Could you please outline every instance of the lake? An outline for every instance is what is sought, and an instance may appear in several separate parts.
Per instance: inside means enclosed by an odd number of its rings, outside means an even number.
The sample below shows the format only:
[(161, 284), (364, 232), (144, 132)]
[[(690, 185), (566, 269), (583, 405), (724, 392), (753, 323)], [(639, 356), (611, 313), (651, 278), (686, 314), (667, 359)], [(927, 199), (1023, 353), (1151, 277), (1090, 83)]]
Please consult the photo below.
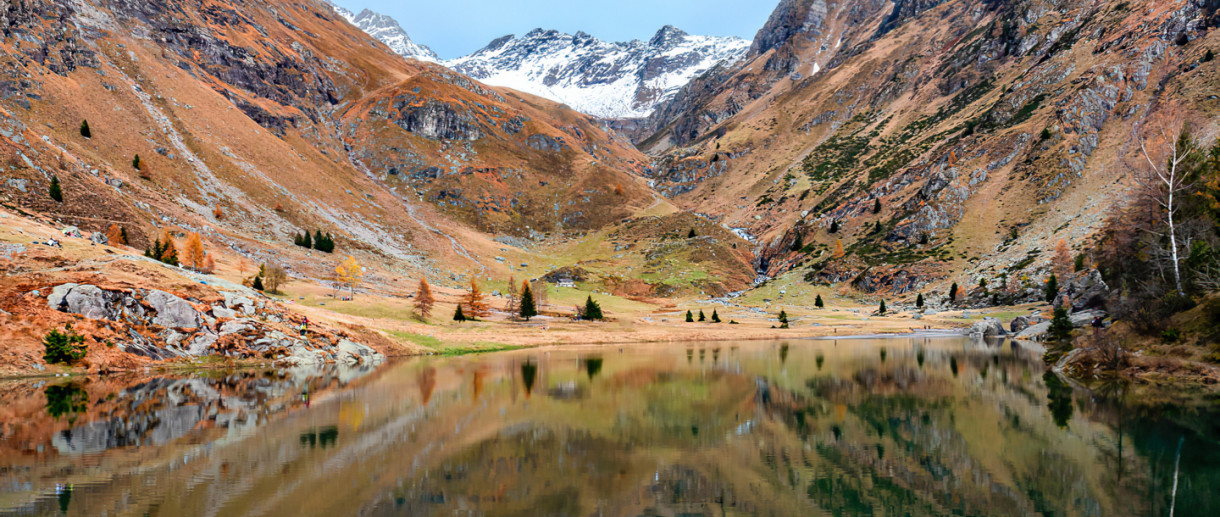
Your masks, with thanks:
[(537, 515), (677, 516), (722, 515), (1170, 515), (1220, 515), (1220, 403), (1214, 398), (1184, 405), (1136, 393), (1135, 387), (1109, 382), (1087, 389), (1045, 372), (1040, 350), (1009, 342), (974, 342), (960, 338), (879, 338), (550, 348), (451, 358), (427, 357), (393, 361), (375, 370), (332, 366), (320, 369), (209, 371), (164, 375), (0, 381), (0, 515), (296, 516), (301, 515)]

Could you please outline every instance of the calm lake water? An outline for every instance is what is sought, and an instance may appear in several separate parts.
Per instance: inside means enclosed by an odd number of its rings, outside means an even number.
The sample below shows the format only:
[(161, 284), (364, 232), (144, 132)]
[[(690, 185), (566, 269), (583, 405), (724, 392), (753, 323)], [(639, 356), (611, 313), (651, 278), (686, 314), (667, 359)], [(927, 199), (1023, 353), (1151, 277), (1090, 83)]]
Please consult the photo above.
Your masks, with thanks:
[(422, 358), (393, 362), (376, 370), (344, 369), (227, 372), (50, 382), (45, 380), (0, 383), (0, 515), (244, 515), (446, 515), (690, 516), (705, 515), (1170, 515), (1220, 515), (1220, 406), (1215, 399), (1184, 407), (1135, 397), (1122, 384), (1081, 389), (1045, 372), (1040, 352), (1009, 343), (904, 338), (752, 343), (681, 344), (535, 350), (456, 358)]

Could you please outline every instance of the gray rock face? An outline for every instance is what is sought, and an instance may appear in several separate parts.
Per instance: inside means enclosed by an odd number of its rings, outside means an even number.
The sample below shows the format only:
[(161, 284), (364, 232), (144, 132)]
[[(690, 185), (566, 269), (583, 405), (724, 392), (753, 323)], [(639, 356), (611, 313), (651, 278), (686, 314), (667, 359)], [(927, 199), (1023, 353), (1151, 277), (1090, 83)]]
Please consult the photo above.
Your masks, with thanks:
[(337, 360), (351, 364), (376, 364), (384, 360), (384, 357), (369, 347), (343, 338), (338, 345), (337, 350)]
[(145, 297), (145, 302), (156, 311), (156, 315), (152, 320), (153, 325), (175, 328), (198, 328), (202, 326), (200, 315), (189, 302), (166, 292), (152, 289)]
[(212, 307), (212, 313), (216, 318), (225, 319), (232, 319), (237, 317), (237, 312), (231, 309), (226, 308), (218, 305)]
[(93, 232), (90, 237), (90, 240), (96, 244), (107, 245), (109, 244), (109, 240), (106, 234), (101, 232)]
[(1109, 295), (1109, 288), (1102, 278), (1100, 272), (1094, 270), (1087, 275), (1071, 279), (1061, 289), (1055, 300), (1055, 306), (1062, 306), (1065, 301), (1070, 302), (1073, 311), (1082, 311), (1090, 309), (1104, 309)]
[(113, 294), (91, 285), (65, 284), (54, 288), (48, 298), (48, 305), (56, 310), (78, 314), (91, 319), (104, 319), (113, 320), (117, 319), (117, 312), (113, 307), (119, 297), (118, 293)]
[(970, 337), (997, 337), (1006, 335), (1006, 332), (1001, 321), (997, 318), (987, 317), (982, 320), (977, 322), (970, 328)]

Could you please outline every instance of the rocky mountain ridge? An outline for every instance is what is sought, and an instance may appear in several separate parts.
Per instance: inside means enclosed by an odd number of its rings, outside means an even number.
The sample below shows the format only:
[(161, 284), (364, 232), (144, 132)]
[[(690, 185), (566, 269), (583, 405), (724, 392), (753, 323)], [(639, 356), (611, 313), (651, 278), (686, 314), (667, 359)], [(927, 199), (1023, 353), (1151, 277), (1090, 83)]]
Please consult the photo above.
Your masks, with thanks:
[(649, 41), (605, 42), (583, 32), (571, 35), (552, 30), (536, 29), (521, 37), (503, 36), (471, 55), (444, 62), (447, 66), (488, 84), (513, 88), (564, 103), (581, 112), (607, 119), (640, 118), (648, 116), (658, 104), (665, 102), (692, 79), (715, 67), (733, 63), (745, 53), (747, 41), (731, 37), (692, 36), (670, 25), (659, 30)]
[(417, 59), (422, 61), (435, 62), (439, 61), (439, 57), (432, 49), (425, 45), (415, 43), (401, 26), (398, 21), (390, 16), (366, 9), (362, 9), (359, 13), (355, 13), (338, 5), (331, 3), (334, 10), (342, 16), (350, 23), (384, 44), (397, 54), (406, 58)]

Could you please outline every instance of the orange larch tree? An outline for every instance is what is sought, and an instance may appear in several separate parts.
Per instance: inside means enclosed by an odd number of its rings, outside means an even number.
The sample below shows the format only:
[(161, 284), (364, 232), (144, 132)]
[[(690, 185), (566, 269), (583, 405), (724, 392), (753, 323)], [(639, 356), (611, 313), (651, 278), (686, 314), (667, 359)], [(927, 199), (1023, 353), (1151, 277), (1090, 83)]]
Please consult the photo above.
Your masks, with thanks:
[(181, 258), (182, 264), (198, 271), (203, 269), (205, 265), (207, 255), (201, 237), (198, 233), (191, 233), (188, 237), (183, 251), (184, 255)]
[(486, 318), (490, 313), (489, 308), (484, 295), (480, 289), (476, 281), (471, 279), (470, 289), (465, 296), (462, 304), (465, 308), (464, 312), (467, 317), (476, 318)]
[(414, 304), (414, 312), (417, 317), (426, 320), (430, 317), (435, 303), (435, 299), (431, 291), (430, 287), (425, 278), (421, 278), (418, 286)]

